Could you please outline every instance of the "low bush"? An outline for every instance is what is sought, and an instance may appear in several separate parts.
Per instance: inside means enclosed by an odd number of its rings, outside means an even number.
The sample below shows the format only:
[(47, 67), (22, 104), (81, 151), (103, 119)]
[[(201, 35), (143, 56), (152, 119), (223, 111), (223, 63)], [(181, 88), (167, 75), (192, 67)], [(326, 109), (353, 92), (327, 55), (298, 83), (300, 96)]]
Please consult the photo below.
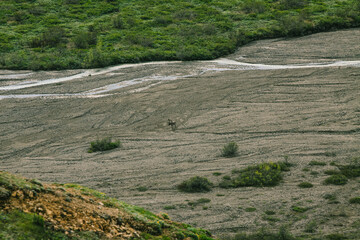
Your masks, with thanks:
[(89, 153), (100, 151), (105, 151), (114, 149), (120, 147), (120, 141), (118, 141), (112, 142), (111, 138), (105, 138), (101, 140), (97, 140), (90, 143), (91, 146), (90, 147), (88, 150)]
[(138, 187), (136, 189), (140, 192), (144, 192), (148, 190), (148, 188), (143, 186)]
[(312, 188), (313, 186), (314, 185), (308, 182), (303, 182), (299, 184), (298, 183), (298, 187), (303, 188)]
[(325, 179), (324, 183), (327, 185), (329, 184), (336, 185), (344, 185), (346, 184), (348, 180), (347, 177), (341, 174), (335, 174), (337, 175), (333, 175)]
[(180, 190), (180, 191), (192, 193), (199, 192), (210, 192), (213, 185), (208, 179), (203, 177), (196, 176), (191, 178), (190, 179), (183, 182), (176, 187)]
[(195, 206), (211, 202), (211, 200), (207, 198), (201, 198), (195, 201), (192, 201), (188, 202), (188, 206), (189, 205), (193, 207), (195, 207)]
[(342, 173), (338, 170), (331, 169), (329, 170), (324, 171), (325, 174), (328, 175), (337, 175)]
[(284, 167), (282, 167), (282, 164), (269, 162), (270, 163), (264, 163), (253, 166), (247, 167), (246, 169), (238, 170), (233, 171), (233, 174), (237, 174), (237, 176), (229, 179), (227, 178), (222, 181), (219, 186), (224, 188), (237, 187), (254, 186), (258, 187), (269, 186), (277, 186), (282, 179), (282, 171), (284, 171)]
[(337, 233), (332, 234), (326, 235), (326, 238), (324, 239), (329, 240), (345, 240), (349, 239), (348, 237), (343, 234)]
[(243, 5), (242, 10), (246, 12), (247, 13), (257, 13), (255, 14), (263, 13), (265, 12), (267, 7), (264, 1), (258, 0), (253, 1), (251, 0), (246, 0)]
[(73, 41), (75, 45), (75, 47), (81, 49), (85, 49), (89, 47), (91, 45), (96, 45), (97, 41), (97, 36), (95, 32), (80, 32), (74, 37)]
[(221, 152), (221, 156), (231, 158), (229, 157), (233, 157), (237, 155), (238, 151), (238, 147), (237, 143), (233, 142), (229, 142), (231, 143), (226, 144), (223, 148)]
[(340, 169), (341, 173), (342, 174), (349, 178), (353, 178), (360, 177), (360, 165), (350, 164), (351, 165), (339, 166), (337, 167)]
[(283, 9), (295, 9), (304, 8), (307, 4), (308, 6), (308, 1), (306, 0), (281, 0), (280, 3), (280, 7)]
[(58, 44), (62, 43), (66, 43), (65, 34), (65, 30), (61, 27), (55, 26), (57, 27), (52, 27), (48, 29), (38, 37), (34, 38), (30, 41), (29, 45), (31, 48), (46, 47), (54, 47), (58, 46)]
[(281, 227), (277, 233), (272, 232), (264, 228), (259, 231), (256, 233), (249, 234), (243, 233), (237, 234), (230, 240), (296, 240), (296, 238), (291, 234), (288, 231), (285, 227)]
[(308, 209), (309, 211), (309, 208), (296, 206), (292, 206), (291, 209), (296, 212), (301, 213), (303, 213), (307, 211)]
[(318, 227), (317, 223), (315, 222), (317, 221), (311, 221), (307, 224), (306, 225), (304, 231), (304, 232), (309, 233), (315, 233)]
[(308, 164), (311, 166), (324, 166), (327, 164), (325, 162), (313, 161), (312, 161)]
[(354, 204), (360, 204), (360, 197), (353, 197), (355, 198), (351, 198), (349, 201), (349, 203)]

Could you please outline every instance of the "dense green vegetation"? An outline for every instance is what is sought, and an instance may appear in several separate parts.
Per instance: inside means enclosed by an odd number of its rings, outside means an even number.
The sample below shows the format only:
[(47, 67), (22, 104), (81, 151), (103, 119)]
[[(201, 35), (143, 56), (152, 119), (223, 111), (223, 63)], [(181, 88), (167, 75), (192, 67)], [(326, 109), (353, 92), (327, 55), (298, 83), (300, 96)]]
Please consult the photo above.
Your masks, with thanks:
[(0, 68), (13, 69), (56, 69), (100, 67), (122, 63), (161, 60), (176, 60), (211, 59), (231, 53), (239, 46), (253, 40), (284, 36), (298, 36), (321, 31), (360, 26), (360, 2), (356, 0), (248, 0), (161, 0), (157, 1), (147, 0), (1, 0), (0, 4)]
[(221, 152), (221, 156), (226, 157), (230, 157), (228, 158), (236, 156), (238, 153), (238, 147), (237, 143), (233, 142), (229, 142), (231, 143), (226, 144), (223, 148)]
[(196, 176), (184, 181), (176, 187), (180, 190), (180, 191), (192, 193), (199, 192), (210, 192), (213, 185), (208, 179), (203, 177)]
[(223, 177), (223, 181), (218, 185), (223, 188), (239, 187), (256, 186), (254, 187), (274, 186), (278, 185), (282, 179), (282, 171), (288, 171), (291, 164), (287, 162), (283, 162), (275, 163), (270, 162), (268, 163), (263, 163), (245, 168), (246, 169), (236, 169), (232, 171), (234, 177), (226, 176)]
[(120, 141), (116, 141), (114, 142), (110, 139), (112, 138), (105, 138), (101, 140), (97, 140), (90, 143), (90, 147), (88, 150), (89, 153), (100, 151), (106, 151), (114, 149), (120, 147)]

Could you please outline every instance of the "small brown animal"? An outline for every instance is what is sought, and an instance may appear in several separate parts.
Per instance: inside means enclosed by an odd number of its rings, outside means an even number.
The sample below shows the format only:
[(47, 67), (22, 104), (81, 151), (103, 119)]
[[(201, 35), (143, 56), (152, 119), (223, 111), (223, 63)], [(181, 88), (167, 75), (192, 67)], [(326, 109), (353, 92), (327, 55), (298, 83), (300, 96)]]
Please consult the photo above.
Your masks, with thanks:
[(168, 125), (171, 126), (172, 131), (175, 131), (177, 127), (176, 124), (176, 122), (170, 119), (168, 119)]

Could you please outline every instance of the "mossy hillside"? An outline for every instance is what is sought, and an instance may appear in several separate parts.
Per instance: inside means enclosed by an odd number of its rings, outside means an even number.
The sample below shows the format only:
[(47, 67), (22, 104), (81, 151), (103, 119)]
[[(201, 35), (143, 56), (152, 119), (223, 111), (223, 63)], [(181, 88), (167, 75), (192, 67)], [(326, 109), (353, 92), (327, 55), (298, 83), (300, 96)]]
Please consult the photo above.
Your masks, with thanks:
[(129, 1), (111, 0), (34, 0), (30, 1), (18, 0), (2, 0), (0, 4), (0, 69), (57, 69), (92, 68), (124, 63), (144, 61), (211, 59), (231, 53), (239, 46), (253, 40), (267, 38), (286, 36), (298, 36), (321, 31), (360, 26), (360, 3), (356, 0), (337, 1), (333, 0), (303, 0), (299, 1), (287, 0), (259, 0), (255, 1), (239, 0), (206, 0), (160, 1), (138, 0)]
[(40, 192), (44, 190), (42, 183), (34, 179), (31, 180), (19, 177), (12, 174), (6, 172), (0, 171), (0, 187), (9, 191), (22, 190), (33, 191)]
[[(205, 239), (209, 240), (213, 239), (208, 231), (201, 229), (191, 227), (190, 225), (174, 222), (169, 219), (168, 215), (164, 213), (156, 215), (142, 208), (124, 203), (114, 198), (111, 198), (100, 192), (75, 184), (55, 184), (47, 185), (43, 193), (52, 194), (59, 197), (59, 201), (54, 201), (54, 204), (61, 203), (63, 196), (70, 196), (75, 197), (75, 189), (78, 194), (76, 198), (85, 199), (84, 202), (88, 202), (91, 196), (91, 200), (97, 207), (100, 200), (104, 207), (118, 209), (123, 217), (118, 216), (122, 226), (130, 226), (138, 232), (142, 239), (183, 239), (187, 238), (196, 239)], [(20, 201), (28, 201), (25, 194), (20, 198), (13, 196), (1, 202), (0, 209), (0, 238), (3, 239), (101, 239), (107, 239), (105, 233), (96, 233), (89, 231), (76, 231), (69, 235), (65, 234), (61, 229), (55, 231), (47, 216), (42, 217), (39, 213), (26, 213), (11, 207), (14, 201), (17, 205), (16, 206), (22, 205)], [(42, 183), (34, 180), (29, 180), (4, 172), (0, 172), (1, 187), (11, 193), (15, 191), (28, 191), (28, 189), (34, 189)], [(31, 200), (42, 198), (42, 193), (35, 196), (33, 194), (29, 200)], [(62, 194), (56, 193), (54, 189), (59, 189)], [(75, 204), (74, 200), (65, 204)], [(62, 206), (54, 206), (58, 209)], [(32, 182), (36, 182), (33, 187)]]

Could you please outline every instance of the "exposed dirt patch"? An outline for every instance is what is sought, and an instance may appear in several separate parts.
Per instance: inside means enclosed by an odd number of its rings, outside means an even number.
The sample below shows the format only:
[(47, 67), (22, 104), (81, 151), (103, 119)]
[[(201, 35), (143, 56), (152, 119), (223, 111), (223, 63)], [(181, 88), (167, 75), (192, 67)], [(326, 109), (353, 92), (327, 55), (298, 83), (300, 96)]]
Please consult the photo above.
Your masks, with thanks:
[[(312, 234), (358, 231), (360, 224), (360, 209), (347, 203), (349, 199), (360, 195), (358, 178), (343, 186), (326, 186), (321, 183), (327, 177), (323, 170), (335, 168), (329, 162), (345, 163), (349, 157), (360, 155), (360, 67), (335, 67), (292, 69), (280, 69), (259, 71), (249, 70), (242, 71), (230, 70), (231, 66), (223, 65), (226, 71), (215, 70), (172, 81), (151, 81), (116, 90), (111, 96), (99, 98), (69, 98), (59, 99), (45, 98), (0, 100), (0, 137), (1, 169), (46, 181), (65, 182), (74, 182), (100, 190), (129, 203), (142, 206), (154, 212), (164, 211), (166, 205), (171, 219), (187, 222), (210, 230), (219, 235), (243, 231), (251, 231), (266, 225), (272, 229), (286, 223), (295, 234), (311, 234), (304, 232), (310, 221), (317, 221), (317, 230)], [(246, 58), (238, 61), (273, 64), (320, 63), (337, 60), (360, 60), (360, 48), (352, 38), (359, 38), (360, 29), (323, 33), (297, 39), (260, 41), (240, 49), (231, 59), (237, 59), (244, 54)], [(233, 168), (241, 168), (261, 162), (282, 160), (285, 155), (289, 156), (289, 161), (296, 164), (284, 177), (284, 181), (280, 186), (267, 188), (214, 189), (211, 193), (191, 194), (181, 193), (176, 190), (176, 185), (193, 176), (203, 176), (218, 184), (224, 175), (230, 175)], [(64, 82), (60, 85), (49, 85), (6, 92), (2, 94), (57, 93), (80, 92), (113, 83), (157, 74), (186, 75), (196, 72), (203, 66), (209, 69), (209, 62), (170, 63), (162, 68), (151, 66), (123, 70), (107, 75), (91, 76), (89, 82), (80, 80)], [(123, 145), (121, 149), (100, 153), (87, 153), (90, 141), (109, 136), (121, 140)], [(220, 149), (231, 140), (239, 144), (239, 156), (232, 158), (220, 158)], [(187, 202), (207, 198), (212, 201), (204, 206), (190, 207)], [(328, 193), (337, 195), (337, 204), (329, 204), (324, 195)], [(304, 181), (311, 182), (315, 187), (308, 189), (297, 188), (297, 184)], [(176, 121), (179, 128), (173, 132), (167, 124), (168, 117)], [(311, 160), (327, 162), (327, 166), (308, 166)], [(293, 206), (308, 208), (306, 212), (300, 213), (293, 211)], [(270, 219), (264, 212), (269, 209), (276, 212)], [(141, 192), (136, 189), (141, 186), (146, 187), (147, 191)], [(221, 172), (221, 176), (214, 176), (213, 172)], [(245, 209), (256, 208), (251, 212)]]

